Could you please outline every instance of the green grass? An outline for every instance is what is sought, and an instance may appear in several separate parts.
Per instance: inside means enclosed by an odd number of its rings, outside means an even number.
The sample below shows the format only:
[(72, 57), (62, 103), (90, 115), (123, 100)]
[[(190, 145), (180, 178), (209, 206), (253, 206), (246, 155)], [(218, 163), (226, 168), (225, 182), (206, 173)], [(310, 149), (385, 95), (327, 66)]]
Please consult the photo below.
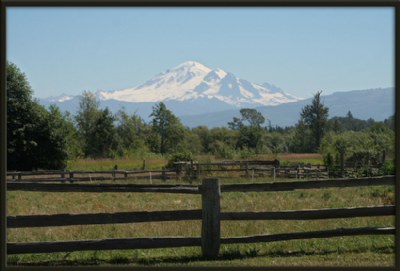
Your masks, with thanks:
[(144, 160), (146, 160), (146, 169), (159, 169), (163, 167), (167, 164), (167, 159), (161, 157), (153, 157), (144, 159), (134, 158), (107, 159), (78, 159), (70, 161), (67, 166), (67, 170), (110, 170), (114, 169), (115, 165), (120, 169), (139, 169), (143, 168)]
[[(94, 251), (63, 253), (8, 255), (8, 265), (44, 265), (48, 266), (69, 265), (91, 265), (168, 266), (394, 266), (394, 236), (385, 236), (365, 236), (347, 237), (233, 245), (222, 245), (217, 259), (210, 261), (202, 259), (200, 247), (166, 249)], [(164, 210), (201, 209), (201, 195), (160, 194), (152, 193), (54, 193), (9, 191), (7, 195), (7, 215), (23, 215), (69, 213), (84, 213)], [(394, 187), (388, 186), (369, 187), (314, 189), (283, 192), (245, 193), (223, 193), (221, 199), (221, 211), (261, 211), (332, 208), (394, 204)], [(201, 221), (182, 221), (178, 222), (163, 222), (99, 225), (11, 229), (7, 230), (8, 242), (25, 242), (67, 240), (164, 236), (200, 236), (201, 228)], [(320, 230), (327, 229), (394, 225), (394, 216), (382, 217), (296, 221), (221, 221), (221, 236), (226, 237)], [(248, 182), (248, 179), (233, 179), (228, 182)]]
[[(72, 160), (68, 162), (67, 170), (112, 170), (116, 164), (119, 169), (136, 169), (143, 168), (143, 160), (146, 160), (146, 167), (149, 169), (159, 169), (165, 166), (168, 162), (168, 158), (161, 155), (150, 154), (145, 157), (132, 157), (113, 159), (88, 159), (90, 158)], [(321, 154), (276, 154), (254, 155), (248, 159), (253, 160), (272, 160), (276, 159), (280, 160), (282, 166), (294, 166), (298, 164), (323, 164), (323, 160)], [(203, 162), (221, 160), (230, 160), (228, 159), (217, 159), (212, 155), (195, 155), (192, 160)]]

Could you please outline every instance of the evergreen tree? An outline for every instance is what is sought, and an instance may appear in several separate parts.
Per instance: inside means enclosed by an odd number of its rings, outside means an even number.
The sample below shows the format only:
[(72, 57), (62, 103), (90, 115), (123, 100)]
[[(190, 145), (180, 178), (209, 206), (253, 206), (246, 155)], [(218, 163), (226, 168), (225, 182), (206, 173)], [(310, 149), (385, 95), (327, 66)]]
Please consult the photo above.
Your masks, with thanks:
[(185, 130), (179, 119), (169, 110), (168, 110), (163, 102), (161, 102), (154, 106), (150, 117), (153, 117), (152, 123), (152, 127), (155, 137), (152, 143), (153, 145), (153, 149), (158, 149), (158, 152), (162, 154), (179, 151), (179, 144), (183, 142), (185, 133)]
[(115, 157), (113, 152), (116, 148), (117, 143), (116, 138), (116, 129), (114, 125), (115, 118), (108, 108), (105, 109), (100, 111), (99, 115), (95, 122), (93, 133), (91, 136), (92, 140), (91, 149), (95, 151), (90, 156), (97, 157)]
[(312, 138), (310, 140), (310, 146), (309, 151), (313, 152), (317, 152), (319, 148), (320, 144), (325, 132), (328, 118), (328, 114), (329, 108), (325, 107), (321, 100), (320, 96), (322, 92), (317, 92), (314, 96), (311, 105), (308, 105), (303, 108), (301, 114), (301, 118), (306, 126), (311, 130), (311, 134)]

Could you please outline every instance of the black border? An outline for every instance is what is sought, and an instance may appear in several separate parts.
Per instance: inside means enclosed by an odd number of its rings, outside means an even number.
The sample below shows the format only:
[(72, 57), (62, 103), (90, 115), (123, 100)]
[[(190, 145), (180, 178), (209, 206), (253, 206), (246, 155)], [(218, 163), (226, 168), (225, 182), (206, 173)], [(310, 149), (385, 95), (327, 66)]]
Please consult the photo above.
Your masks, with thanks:
[[(1, 0), (0, 13), (0, 34), (1, 38), (0, 67), (0, 134), (0, 187), (1, 227), (0, 238), (1, 242), (0, 251), (0, 270), (30, 270), (34, 271), (39, 270), (116, 270), (185, 270), (246, 270), (251, 269), (255, 271), (262, 270), (341, 270), (345, 271), (356, 270), (400, 270), (400, 245), (398, 241), (400, 233), (399, 207), (396, 210), (395, 267), (280, 267), (129, 267), (119, 266), (101, 267), (97, 266), (89, 267), (7, 267), (6, 246), (6, 150), (7, 143), (6, 122), (6, 53), (6, 7), (13, 7), (133, 7), (150, 6), (169, 7), (263, 7), (384, 7), (393, 7), (395, 11), (395, 65), (394, 69), (395, 85), (395, 100), (396, 104), (395, 117), (395, 130), (396, 134), (395, 157), (400, 157), (400, 117), (397, 110), (400, 106), (400, 96), (396, 91), (400, 84), (399, 73), (400, 55), (397, 50), (400, 43), (399, 29), (400, 25), (400, 2), (396, 0), (330, 0), (326, 1), (320, 0), (239, 0), (158, 0), (81, 0)], [(396, 185), (395, 189), (396, 199), (396, 206), (400, 206), (400, 186)], [(396, 183), (400, 172), (400, 159), (396, 159)]]

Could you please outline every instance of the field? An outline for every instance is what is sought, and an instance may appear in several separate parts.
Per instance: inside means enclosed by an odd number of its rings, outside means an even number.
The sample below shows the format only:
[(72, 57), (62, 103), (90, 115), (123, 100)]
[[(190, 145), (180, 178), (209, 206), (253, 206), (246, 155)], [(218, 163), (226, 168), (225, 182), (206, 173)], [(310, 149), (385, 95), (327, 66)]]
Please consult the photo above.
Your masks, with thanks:
[[(222, 245), (218, 259), (208, 261), (202, 258), (200, 247), (169, 249), (95, 251), (84, 252), (8, 255), (8, 264), (26, 266), (91, 265), (168, 266), (394, 266), (394, 236), (389, 235), (381, 236), (369, 236), (345, 237), (236, 245)], [(191, 209), (201, 208), (201, 195), (160, 194), (152, 193), (54, 193), (9, 191), (7, 195), (7, 211), (9, 215), (112, 212)], [(286, 192), (245, 193), (235, 192), (222, 194), (221, 203), (221, 211), (265, 211), (331, 208), (383, 205), (394, 204), (394, 187), (387, 186), (315, 189)], [(201, 221), (185, 221), (183, 222), (163, 222), (38, 228), (7, 229), (8, 242), (21, 242), (94, 239), (132, 237), (191, 236), (200, 237)], [(328, 229), (376, 226), (394, 226), (394, 216), (381, 217), (298, 221), (221, 221), (221, 237), (226, 237), (308, 231)], [(221, 182), (240, 183), (249, 179), (225, 179)]]
[[(65, 265), (109, 265), (113, 264), (139, 266), (319, 266), (394, 266), (394, 236), (366, 236), (303, 240), (235, 245), (222, 245), (218, 259), (207, 261), (202, 258), (200, 247), (169, 249), (96, 251), (64, 253), (9, 255), (8, 264), (25, 266), (48, 265), (52, 266)], [(9, 191), (7, 195), (7, 215), (27, 215), (48, 214), (172, 210), (201, 208), (201, 195), (162, 194), (150, 193), (54, 193)], [(289, 192), (244, 193), (236, 192), (222, 194), (221, 203), (221, 211), (267, 211), (332, 208), (394, 204), (394, 188), (389, 186), (342, 188), (301, 190)], [(201, 230), (201, 221), (162, 222), (102, 225), (8, 229), (8, 242), (23, 242), (77, 240), (134, 237), (189, 236), (199, 237)], [(221, 221), (221, 237), (243, 236), (357, 227), (376, 226), (394, 226), (394, 217), (383, 217), (298, 221)], [(68, 170), (112, 170), (116, 164), (119, 169), (143, 168), (143, 159), (102, 159), (100, 160), (79, 160), (69, 163)], [(323, 164), (320, 154), (281, 154), (258, 157), (256, 159), (279, 159), (284, 166), (299, 163)], [(162, 157), (146, 157), (146, 167), (150, 169), (161, 168), (167, 163), (167, 159)], [(232, 178), (223, 178), (221, 183), (248, 183), (250, 179)], [(215, 158), (207, 156), (194, 157), (199, 161), (209, 161)], [(257, 182), (272, 181), (259, 178)], [(156, 180), (152, 183), (165, 183)]]
[[(160, 155), (153, 155), (140, 159), (136, 158), (116, 159), (79, 159), (69, 162), (67, 168), (69, 170), (109, 170), (114, 169), (115, 165), (120, 169), (134, 169), (143, 168), (143, 161), (146, 160), (146, 168), (151, 169), (158, 169), (164, 167), (168, 162), (168, 158)], [(309, 164), (323, 164), (323, 160), (320, 154), (313, 153), (295, 154), (290, 153), (274, 154), (258, 155), (248, 159), (271, 160), (278, 159), (281, 163), (281, 165), (294, 165), (298, 163)], [(196, 155), (193, 160), (202, 162), (211, 161), (217, 159), (211, 155)]]

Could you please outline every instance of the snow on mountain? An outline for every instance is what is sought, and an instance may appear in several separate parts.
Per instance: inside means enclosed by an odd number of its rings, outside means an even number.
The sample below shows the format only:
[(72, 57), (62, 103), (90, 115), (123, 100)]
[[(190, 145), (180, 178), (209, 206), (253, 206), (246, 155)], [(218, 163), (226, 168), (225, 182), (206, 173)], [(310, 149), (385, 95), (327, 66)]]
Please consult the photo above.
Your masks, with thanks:
[(112, 92), (101, 91), (98, 93), (100, 100), (111, 100), (140, 103), (145, 102), (176, 101), (216, 100), (238, 107), (245, 106), (276, 105), (283, 103), (294, 102), (302, 99), (285, 93), (281, 90), (276, 92), (277, 87), (268, 84), (260, 85), (238, 78), (233, 74), (218, 68), (212, 69), (200, 63), (193, 61), (187, 61), (172, 69), (166, 71), (157, 75), (152, 79), (137, 87), (114, 91)]
[(74, 99), (74, 96), (71, 96), (66, 94), (62, 94), (58, 96), (53, 96), (43, 99), (44, 100), (50, 103), (58, 103), (56, 102), (60, 103), (68, 101)]

